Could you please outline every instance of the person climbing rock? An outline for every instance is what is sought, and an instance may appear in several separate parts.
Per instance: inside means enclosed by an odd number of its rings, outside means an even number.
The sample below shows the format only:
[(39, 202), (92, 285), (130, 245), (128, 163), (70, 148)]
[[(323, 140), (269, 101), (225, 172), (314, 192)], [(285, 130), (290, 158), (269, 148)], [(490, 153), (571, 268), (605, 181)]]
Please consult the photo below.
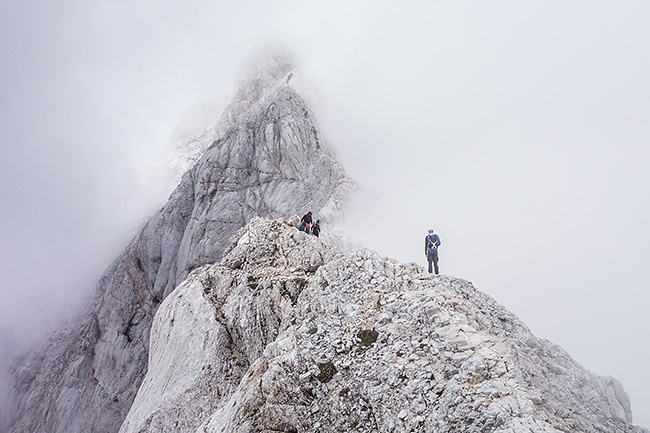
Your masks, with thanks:
[(319, 237), (320, 231), (320, 220), (318, 220), (313, 224), (312, 229), (312, 234), (316, 236), (317, 237)]
[(310, 210), (308, 213), (303, 216), (301, 220), (301, 224), (299, 226), (299, 230), (304, 232), (309, 233), (311, 232), (312, 218), (312, 213)]
[(428, 263), (428, 272), (433, 273), (432, 264), (435, 270), (435, 274), (438, 275), (439, 273), (438, 260), (438, 248), (441, 244), (439, 236), (435, 234), (433, 229), (430, 229), (427, 236), (425, 238), (425, 257), (427, 257)]

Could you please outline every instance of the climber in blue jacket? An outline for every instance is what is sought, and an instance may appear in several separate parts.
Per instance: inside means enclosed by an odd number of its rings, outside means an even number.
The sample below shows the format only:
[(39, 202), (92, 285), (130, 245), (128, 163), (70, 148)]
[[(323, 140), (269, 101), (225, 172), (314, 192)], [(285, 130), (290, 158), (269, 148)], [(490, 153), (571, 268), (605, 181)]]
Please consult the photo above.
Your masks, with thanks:
[(427, 236), (425, 238), (425, 255), (428, 261), (428, 272), (431, 273), (433, 272), (432, 267), (432, 263), (435, 270), (435, 274), (438, 275), (439, 274), (438, 261), (438, 248), (441, 244), (439, 236), (435, 234), (433, 229), (430, 229)]

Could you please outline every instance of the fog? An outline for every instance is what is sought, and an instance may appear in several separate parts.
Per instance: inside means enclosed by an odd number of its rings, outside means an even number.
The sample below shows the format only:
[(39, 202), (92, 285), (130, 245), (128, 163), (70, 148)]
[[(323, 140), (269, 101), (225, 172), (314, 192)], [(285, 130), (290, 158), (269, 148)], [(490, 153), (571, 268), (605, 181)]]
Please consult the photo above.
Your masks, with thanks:
[(50, 5), (35, 1), (5, 2), (0, 6), (0, 243), (0, 323), (4, 357), (19, 341), (37, 339), (92, 297), (94, 282), (144, 221), (164, 201), (173, 187), (165, 163), (171, 155), (170, 137), (184, 112), (201, 101), (227, 98), (232, 93), (243, 61), (264, 46), (281, 47), (291, 53), (314, 88), (313, 105), (321, 135), (333, 146), (349, 174), (369, 190), (370, 201), (349, 228), (366, 245), (396, 259), (424, 264), (423, 239), (430, 227), (441, 236), (440, 272), (469, 280), (519, 316), (535, 334), (559, 344), (590, 371), (619, 378), (630, 395), (636, 423), (650, 428), (650, 342), (647, 323), (650, 222), (650, 109), (649, 4), (645, 2), (453, 2), (358, 2), (264, 1), (221, 2), (63, 1)]

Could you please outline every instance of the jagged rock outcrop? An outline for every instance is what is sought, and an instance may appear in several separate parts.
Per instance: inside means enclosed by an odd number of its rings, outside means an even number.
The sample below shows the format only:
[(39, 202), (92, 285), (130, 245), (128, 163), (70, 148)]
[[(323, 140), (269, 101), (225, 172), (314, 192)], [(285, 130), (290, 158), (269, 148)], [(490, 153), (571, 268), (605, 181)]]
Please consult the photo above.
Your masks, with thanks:
[(273, 60), (246, 82), (213, 131), (192, 137), (191, 149), (204, 152), (201, 157), (187, 156), (194, 163), (164, 206), (145, 225), (99, 281), (95, 297), (87, 312), (36, 350), (16, 369), (8, 432), (66, 433), (71, 432), (328, 432), (353, 430), (379, 432), (423, 431), (450, 432), (648, 432), (632, 425), (629, 400), (618, 380), (593, 376), (554, 344), (534, 337), (517, 318), (463, 280), (426, 274), (417, 266), (383, 258), (366, 249), (347, 249), (345, 241), (327, 232), (319, 238), (297, 231), (298, 218), (279, 219), (313, 210), (325, 224), (335, 220), (355, 188), (318, 133), (305, 101), (292, 85), (292, 69), (284, 57)]
[(536, 337), (511, 313), (464, 280), (426, 274), (420, 266), (388, 260), (365, 248), (346, 252), (334, 244), (296, 230), (297, 221), (255, 219), (235, 235), (221, 262), (197, 269), (164, 301), (154, 320), (148, 373), (120, 432), (323, 432), (346, 431), (385, 432), (648, 432), (631, 424), (629, 399), (616, 379), (597, 377), (580, 366), (560, 346)]
[[(175, 150), (171, 163), (172, 169), (179, 177), (188, 171), (205, 152), (210, 143), (223, 138), (226, 134), (237, 122), (242, 115), (274, 89), (283, 79), (285, 84), (289, 84), (295, 73), (292, 59), (287, 53), (277, 52), (270, 54), (266, 53), (259, 57), (252, 58), (244, 74), (245, 78), (241, 81), (231, 102), (224, 109), (216, 123), (203, 128), (198, 125), (194, 125), (173, 143)], [(181, 120), (179, 128), (185, 123)], [(204, 111), (195, 107), (200, 112)], [(205, 101), (202, 105), (208, 105)], [(298, 93), (302, 93), (300, 88)]]
[(205, 145), (207, 149), (171, 195), (167, 204), (151, 218), (100, 279), (93, 302), (85, 314), (58, 333), (32, 354), (15, 371), (9, 432), (99, 432), (104, 433), (117, 431), (128, 411), (146, 372), (151, 322), (160, 304), (194, 268), (220, 260), (231, 236), (254, 217), (265, 216), (273, 218), (301, 213), (311, 210), (327, 224), (339, 214), (348, 196), (355, 188), (338, 162), (334, 160), (328, 147), (316, 138), (313, 120), (306, 109), (307, 102), (290, 86), (288, 78), (277, 79), (288, 67), (284, 59), (267, 74), (260, 73), (245, 83), (239, 96), (246, 99), (233, 102), (223, 123), (223, 138)]

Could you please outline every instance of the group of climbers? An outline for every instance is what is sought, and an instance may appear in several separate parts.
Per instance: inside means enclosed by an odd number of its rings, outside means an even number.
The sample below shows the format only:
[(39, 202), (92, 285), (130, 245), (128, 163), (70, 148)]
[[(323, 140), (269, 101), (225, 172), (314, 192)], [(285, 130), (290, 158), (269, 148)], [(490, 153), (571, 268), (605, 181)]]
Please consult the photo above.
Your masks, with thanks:
[[(431, 228), (425, 238), (424, 253), (428, 263), (428, 272), (431, 273), (439, 274), (438, 257), (438, 249), (441, 244), (440, 236), (433, 231)], [(303, 216), (300, 222), (299, 230), (309, 234), (312, 234), (318, 237), (320, 234), (320, 220), (317, 220), (314, 224), (312, 217), (312, 212), (310, 211)]]
[(319, 237), (320, 233), (320, 220), (317, 220), (314, 224), (312, 221), (312, 212), (310, 211), (302, 217), (301, 222), (299, 226), (299, 230)]

